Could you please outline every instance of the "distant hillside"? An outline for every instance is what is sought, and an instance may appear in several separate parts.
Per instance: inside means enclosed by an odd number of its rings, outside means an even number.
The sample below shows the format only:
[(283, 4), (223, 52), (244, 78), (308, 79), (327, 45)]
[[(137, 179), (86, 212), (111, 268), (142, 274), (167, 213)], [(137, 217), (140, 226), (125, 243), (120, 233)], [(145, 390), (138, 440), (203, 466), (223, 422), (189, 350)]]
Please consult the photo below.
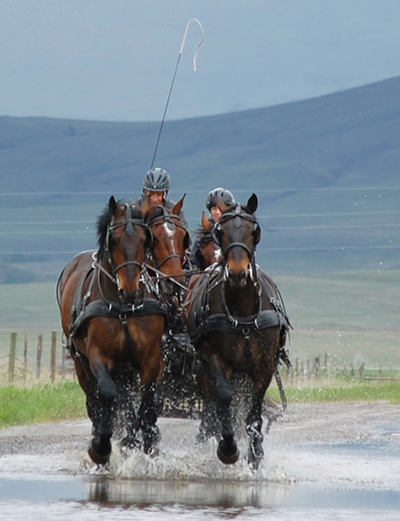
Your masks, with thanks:
[[(258, 261), (273, 271), (307, 272), (340, 269), (390, 268), (399, 267), (400, 137), (400, 77), (367, 86), (309, 100), (262, 109), (165, 123), (155, 164), (167, 168), (172, 178), (172, 197), (176, 199), (183, 193), (187, 193), (185, 208), (192, 229), (196, 228), (208, 190), (219, 185), (230, 188), (242, 203), (255, 191), (259, 197), (259, 214), (264, 230)], [(150, 165), (160, 123), (108, 123), (87, 121), (0, 117), (1, 216), (4, 227), (1, 236), (2, 261), (20, 267), (21, 261), (35, 261), (35, 270), (40, 270), (40, 262), (50, 257), (53, 262), (62, 264), (70, 254), (94, 245), (93, 222), (110, 195), (132, 198), (140, 193), (143, 177)]]

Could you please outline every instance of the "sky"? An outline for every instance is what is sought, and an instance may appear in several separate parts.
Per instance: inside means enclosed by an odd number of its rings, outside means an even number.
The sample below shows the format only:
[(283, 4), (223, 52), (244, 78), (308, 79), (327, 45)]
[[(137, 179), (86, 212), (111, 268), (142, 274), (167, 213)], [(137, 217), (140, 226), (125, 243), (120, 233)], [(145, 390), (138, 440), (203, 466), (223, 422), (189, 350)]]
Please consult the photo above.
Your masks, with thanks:
[(44, 0), (0, 0), (0, 116), (40, 116), (58, 118), (115, 121), (161, 121), (186, 27), (191, 18), (199, 19), (204, 29), (205, 40), (197, 55), (197, 71), (193, 70), (194, 51), (201, 38), (201, 31), (195, 22), (190, 25), (171, 94), (166, 120), (182, 119), (269, 106), (324, 95), (400, 75), (400, 0)]

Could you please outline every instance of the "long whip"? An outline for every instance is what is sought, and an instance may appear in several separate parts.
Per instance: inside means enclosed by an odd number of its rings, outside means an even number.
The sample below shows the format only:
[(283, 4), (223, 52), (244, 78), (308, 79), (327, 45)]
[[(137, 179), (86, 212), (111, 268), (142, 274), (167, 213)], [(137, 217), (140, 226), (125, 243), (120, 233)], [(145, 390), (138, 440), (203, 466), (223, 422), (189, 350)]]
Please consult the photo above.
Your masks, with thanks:
[(199, 20), (193, 18), (188, 21), (183, 38), (174, 72), (169, 91), (163, 115), (157, 138), (154, 152), (152, 160), (150, 169), (153, 168), (158, 148), (159, 143), (165, 120), (175, 80), (177, 72), (183, 51), (185, 44), (188, 31), (190, 24), (193, 22), (197, 23), (201, 30), (202, 34), (202, 39), (198, 44), (195, 50), (193, 61), (193, 67), (195, 72), (197, 69), (197, 54), (200, 47), (204, 41), (204, 36), (205, 36), (203, 27)]

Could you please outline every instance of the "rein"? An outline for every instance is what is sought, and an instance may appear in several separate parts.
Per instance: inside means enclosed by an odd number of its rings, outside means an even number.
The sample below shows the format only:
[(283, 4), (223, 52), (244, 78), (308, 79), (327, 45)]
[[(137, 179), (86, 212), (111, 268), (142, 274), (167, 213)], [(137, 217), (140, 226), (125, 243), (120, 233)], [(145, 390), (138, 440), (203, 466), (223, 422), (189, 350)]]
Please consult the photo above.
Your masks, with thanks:
[[(145, 263), (144, 266), (146, 269), (152, 271), (158, 279), (164, 279), (166, 280), (171, 279), (171, 282), (173, 282), (182, 289), (187, 290), (188, 288), (173, 278), (182, 274), (177, 274), (167, 275), (160, 271), (152, 265)], [(166, 258), (170, 258), (170, 256)]]

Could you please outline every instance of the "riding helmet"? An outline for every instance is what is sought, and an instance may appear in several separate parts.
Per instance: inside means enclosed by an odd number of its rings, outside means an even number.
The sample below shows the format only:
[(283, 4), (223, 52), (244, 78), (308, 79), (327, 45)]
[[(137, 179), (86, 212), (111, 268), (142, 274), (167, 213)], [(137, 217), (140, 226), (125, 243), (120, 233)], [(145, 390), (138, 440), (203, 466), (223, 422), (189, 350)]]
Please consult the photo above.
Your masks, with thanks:
[(207, 197), (206, 202), (206, 208), (210, 211), (211, 208), (217, 205), (217, 199), (222, 201), (225, 205), (230, 206), (234, 204), (235, 200), (232, 193), (230, 191), (220, 187), (219, 187), (210, 191)]
[(143, 190), (145, 191), (164, 192), (168, 193), (170, 186), (170, 179), (169, 175), (167, 171), (159, 167), (155, 167), (148, 171), (145, 176), (143, 184)]

